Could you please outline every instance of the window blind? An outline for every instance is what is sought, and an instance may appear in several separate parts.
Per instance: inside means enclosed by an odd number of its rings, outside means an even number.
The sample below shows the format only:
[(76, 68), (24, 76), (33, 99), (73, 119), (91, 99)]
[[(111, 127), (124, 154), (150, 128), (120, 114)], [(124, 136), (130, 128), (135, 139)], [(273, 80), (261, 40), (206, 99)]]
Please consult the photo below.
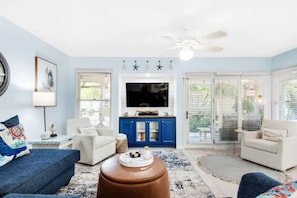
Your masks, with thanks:
[(297, 118), (297, 67), (293, 67), (291, 68), (284, 69), (277, 71), (273, 72), (272, 75), (274, 80), (273, 84), (274, 84), (275, 89), (273, 89), (273, 94), (274, 98), (273, 105), (274, 114), (277, 119), (286, 120), (296, 120)]

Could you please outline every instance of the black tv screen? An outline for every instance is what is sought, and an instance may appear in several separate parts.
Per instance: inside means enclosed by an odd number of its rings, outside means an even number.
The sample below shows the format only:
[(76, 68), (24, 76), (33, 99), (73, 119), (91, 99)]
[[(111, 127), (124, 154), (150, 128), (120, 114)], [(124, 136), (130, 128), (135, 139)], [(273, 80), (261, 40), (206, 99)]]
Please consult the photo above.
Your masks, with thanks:
[(127, 107), (168, 107), (168, 101), (169, 83), (126, 83), (126, 95)]

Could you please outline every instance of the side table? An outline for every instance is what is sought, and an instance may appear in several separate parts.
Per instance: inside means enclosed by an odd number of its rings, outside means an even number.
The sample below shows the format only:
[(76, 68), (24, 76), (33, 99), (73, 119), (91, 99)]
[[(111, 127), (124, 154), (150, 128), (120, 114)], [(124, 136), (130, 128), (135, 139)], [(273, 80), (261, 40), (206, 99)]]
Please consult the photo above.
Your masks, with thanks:
[[(245, 131), (247, 130), (239, 129), (235, 129), (234, 132), (238, 134), (239, 144), (239, 152), (240, 154), (241, 146), (241, 134)], [(234, 143), (233, 147), (233, 151), (234, 155), (235, 153), (236, 148), (235, 150), (236, 145), (235, 147), (235, 141)]]
[(72, 149), (73, 139), (74, 136), (72, 135), (57, 135), (59, 136), (55, 137), (45, 140), (39, 139), (35, 139), (28, 142), (30, 144), (31, 144), (33, 149)]

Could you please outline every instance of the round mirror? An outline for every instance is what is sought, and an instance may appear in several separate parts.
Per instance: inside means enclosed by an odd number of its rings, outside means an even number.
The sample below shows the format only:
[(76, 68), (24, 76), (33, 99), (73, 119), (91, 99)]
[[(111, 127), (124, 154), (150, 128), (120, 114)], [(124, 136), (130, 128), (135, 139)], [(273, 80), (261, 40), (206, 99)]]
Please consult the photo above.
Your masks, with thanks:
[(9, 85), (10, 77), (10, 73), (8, 64), (6, 60), (2, 54), (0, 52), (0, 96), (4, 94), (4, 93), (7, 89)]

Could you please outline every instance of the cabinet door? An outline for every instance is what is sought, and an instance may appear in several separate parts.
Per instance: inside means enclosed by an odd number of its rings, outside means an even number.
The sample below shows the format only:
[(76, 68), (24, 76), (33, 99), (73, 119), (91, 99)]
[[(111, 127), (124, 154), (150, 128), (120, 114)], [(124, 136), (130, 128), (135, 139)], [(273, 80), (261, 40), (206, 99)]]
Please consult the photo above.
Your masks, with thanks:
[(157, 119), (153, 120), (149, 120), (148, 123), (148, 128), (149, 142), (152, 143), (159, 143), (160, 141), (160, 132), (159, 134), (160, 128), (160, 121)]
[(120, 133), (123, 133), (127, 135), (127, 137), (129, 145), (135, 143), (134, 130), (135, 132), (135, 121), (132, 119), (120, 119), (120, 123), (119, 121), (120, 126), (119, 127)]
[(176, 132), (175, 119), (173, 118), (169, 118), (167, 119), (163, 119), (161, 120), (162, 130), (162, 143), (167, 144), (174, 144), (175, 146), (176, 140)]
[(146, 121), (138, 120), (137, 120), (135, 121), (136, 125), (135, 135), (136, 137), (136, 143), (143, 143), (147, 142), (147, 136), (148, 138), (147, 131), (147, 123)]

